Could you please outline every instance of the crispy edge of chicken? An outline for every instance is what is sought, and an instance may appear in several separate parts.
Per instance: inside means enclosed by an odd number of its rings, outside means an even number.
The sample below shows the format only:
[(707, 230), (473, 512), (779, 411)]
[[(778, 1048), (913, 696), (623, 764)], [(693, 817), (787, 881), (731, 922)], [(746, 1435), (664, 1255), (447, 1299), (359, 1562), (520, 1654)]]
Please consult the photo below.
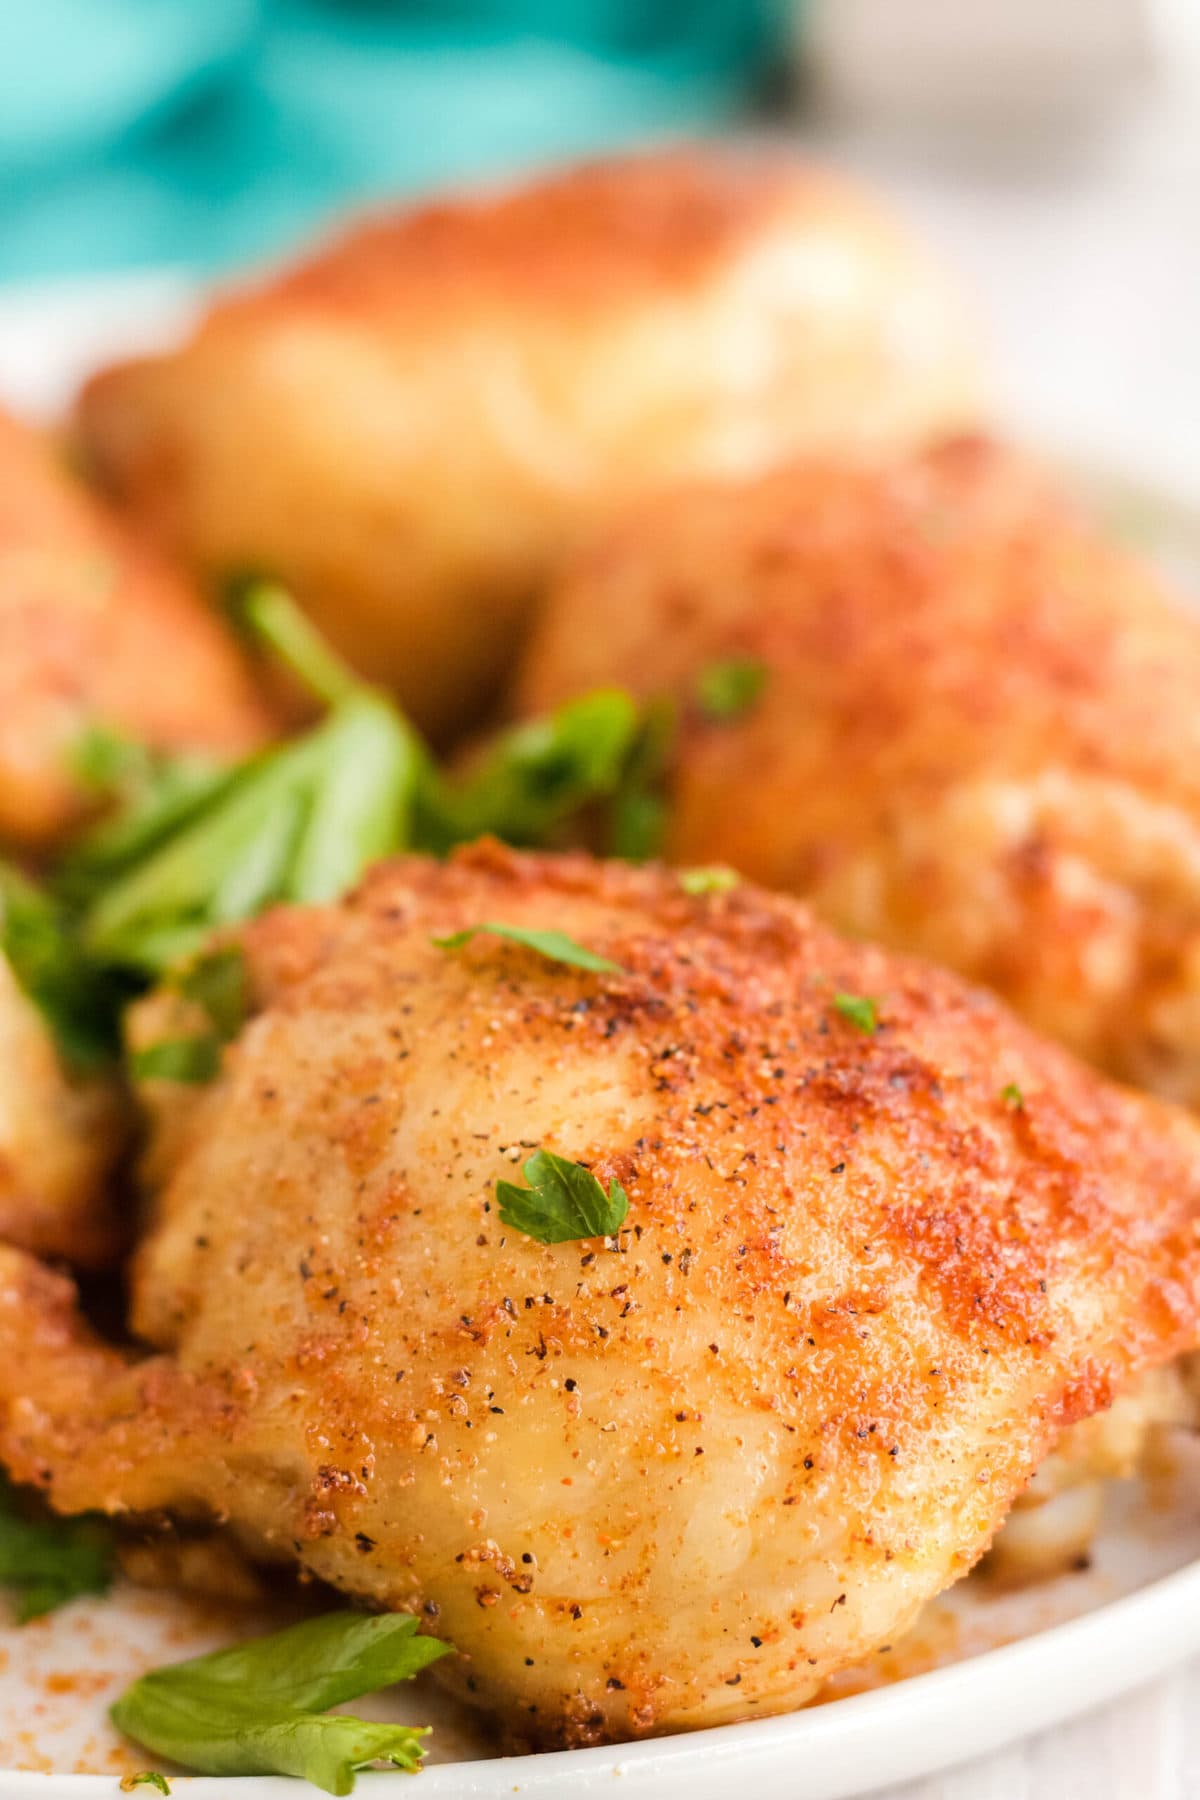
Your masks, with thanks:
[[(214, 1516), (370, 1603), (412, 1610), (462, 1652), (446, 1678), (544, 1743), (615, 1739), (784, 1711), (903, 1628), (929, 1596), (968, 1572), (1060, 1433), (1193, 1344), (1200, 1291), (1200, 1130), (1187, 1115), (1105, 1083), (949, 974), (834, 936), (797, 903), (752, 888), (691, 898), (671, 874), (480, 846), (444, 866), (409, 858), (383, 866), (340, 908), (278, 911), (244, 935), (258, 1007), (213, 1084), (170, 1112), (152, 1228), (133, 1270), (133, 1326), (158, 1352), (132, 1364), (91, 1338), (75, 1317), (70, 1286), (9, 1251), (0, 1263), (0, 1452), (17, 1479), (42, 1484), (56, 1506)], [(624, 1187), (629, 1215), (616, 1237), (544, 1245), (502, 1223), (495, 1186), (541, 1145)], [(431, 940), (488, 921), (567, 931), (622, 972), (587, 974), (485, 934), (452, 951)], [(867, 1034), (838, 1008), (841, 993), (874, 996), (879, 1024)], [(172, 1028), (168, 1001), (146, 1003), (134, 1036)]]

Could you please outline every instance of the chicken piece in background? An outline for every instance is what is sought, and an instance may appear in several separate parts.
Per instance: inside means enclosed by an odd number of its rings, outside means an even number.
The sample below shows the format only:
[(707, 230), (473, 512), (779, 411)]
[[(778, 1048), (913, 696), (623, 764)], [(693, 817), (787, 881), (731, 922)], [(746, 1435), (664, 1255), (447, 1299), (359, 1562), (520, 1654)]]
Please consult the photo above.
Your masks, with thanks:
[(179, 352), (122, 364), (92, 379), (81, 398), (78, 421), (89, 456), (110, 490), (147, 529), (210, 577), (250, 567), (281, 578), (361, 671), (392, 685), (418, 724), (443, 740), (479, 723), (511, 661), (536, 592), (584, 527), (630, 496), (683, 475), (751, 471), (796, 448), (905, 442), (977, 412), (974, 322), (937, 264), (861, 192), (779, 150), (727, 147), (646, 154), (549, 176), (513, 191), (446, 201), (367, 222), (298, 265), (221, 301)]
[(517, 711), (539, 712), (601, 682), (626, 681), (638, 695), (673, 694), (684, 710), (666, 809), (665, 854), (676, 863), (725, 862), (766, 885), (803, 894), (836, 927), (932, 958), (996, 989), (1019, 1013), (1105, 1070), (1170, 1097), (1200, 1104), (1200, 620), (1150, 570), (1087, 523), (1038, 467), (992, 443), (964, 438), (888, 463), (801, 462), (746, 484), (700, 486), (644, 506), (596, 544), (550, 596), (517, 684)]
[[(441, 864), (413, 857), (380, 866), (348, 903), (276, 911), (243, 932), (252, 1013), (212, 1082), (186, 1089), (155, 1163), (155, 1217), (132, 1270), (133, 1328), (157, 1353), (132, 1364), (72, 1322), (69, 1287), (10, 1251), (0, 1261), (0, 1450), (15, 1479), (42, 1484), (58, 1509), (166, 1510), (227, 1518), (241, 1536), (384, 1608), (412, 1610), (467, 1657), (438, 1664), (439, 1676), (548, 1744), (613, 1740), (785, 1711), (905, 1627), (928, 1597), (966, 1574), (1061, 1431), (1195, 1343), (1200, 1272), (1200, 1127), (1185, 1114), (1107, 1084), (950, 974), (835, 937), (796, 902), (747, 887), (693, 895), (670, 873), (483, 846)], [(175, 997), (145, 1001), (133, 1033), (142, 1046), (179, 1031)]]
[(223, 761), (243, 754), (272, 735), (272, 718), (228, 629), (183, 579), (111, 517), (42, 437), (0, 412), (0, 844), (29, 851), (48, 850), (95, 808), (97, 795), (79, 766), (79, 751), (93, 728), (116, 732), (151, 750), (194, 751)]

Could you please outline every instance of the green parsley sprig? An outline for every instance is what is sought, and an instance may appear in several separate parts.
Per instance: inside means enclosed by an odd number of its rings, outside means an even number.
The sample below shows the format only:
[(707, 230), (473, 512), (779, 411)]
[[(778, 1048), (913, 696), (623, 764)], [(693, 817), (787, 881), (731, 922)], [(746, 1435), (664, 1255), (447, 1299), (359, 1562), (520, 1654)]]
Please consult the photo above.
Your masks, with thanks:
[(728, 892), (739, 886), (741, 878), (734, 869), (724, 865), (714, 865), (681, 869), (678, 876), (680, 885), (685, 893), (694, 898)]
[(545, 846), (574, 817), (595, 805), (615, 805), (639, 752), (644, 719), (629, 693), (619, 689), (601, 689), (567, 703), (546, 718), (524, 722), (503, 732), (462, 771), (455, 775), (431, 773), (417, 799), (417, 847), (443, 853), (455, 845), (489, 834), (518, 847)]
[(621, 1184), (612, 1178), (607, 1192), (591, 1170), (541, 1148), (524, 1162), (522, 1172), (528, 1185), (524, 1187), (502, 1179), (495, 1184), (501, 1222), (545, 1244), (612, 1235), (619, 1230), (628, 1213), (628, 1198)]
[[(454, 845), (490, 833), (519, 846), (553, 844), (570, 821), (587, 822), (583, 835), (616, 854), (638, 859), (655, 852), (661, 836), (664, 777), (676, 726), (671, 703), (640, 706), (622, 689), (603, 689), (499, 734), (469, 768), (453, 774), (439, 769), (425, 743), (392, 702), (346, 666), (282, 589), (260, 581), (244, 589), (238, 605), (246, 631), (306, 686), (326, 712), (310, 730), (230, 768), (148, 752), (99, 727), (77, 745), (77, 767), (96, 789), (116, 800), (112, 810), (72, 844), (44, 894), (14, 872), (0, 871), (0, 951), (48, 1018), (69, 1066), (95, 1066), (118, 1052), (120, 1010), (135, 994), (200, 955), (213, 932), (256, 916), (274, 902), (324, 902), (338, 898), (374, 861), (406, 848), (444, 854)], [(177, 1080), (208, 1080), (236, 1026), (215, 1017), (211, 1034), (148, 1047), (136, 1054), (135, 1073)], [(560, 944), (552, 959), (589, 965)]]
[(703, 716), (714, 723), (730, 722), (749, 710), (759, 698), (766, 684), (767, 667), (760, 659), (746, 655), (734, 655), (707, 665), (698, 674), (695, 684), (695, 698)]
[(83, 904), (79, 941), (94, 961), (152, 977), (195, 950), (214, 928), (252, 917), (276, 901), (325, 902), (343, 893), (373, 861), (404, 848), (444, 853), (454, 845), (490, 833), (517, 845), (547, 844), (568, 820), (596, 803), (629, 809), (631, 791), (644, 786), (650, 711), (643, 714), (628, 694), (613, 688), (584, 696), (551, 715), (504, 731), (468, 771), (453, 777), (438, 769), (425, 743), (389, 699), (359, 680), (335, 655), (282, 590), (264, 583), (250, 588), (241, 604), (246, 625), (328, 708), (324, 720), (301, 737), (260, 754), (231, 771), (152, 783), (133, 804), (86, 835), (62, 871), (64, 892)]
[(533, 951), (552, 963), (597, 973), (624, 973), (620, 965), (586, 948), (564, 933), (554, 929), (539, 930), (492, 921), (471, 926), (447, 935), (433, 937), (432, 942), (436, 947), (449, 951), (460, 949), (481, 934), (506, 940)]
[(94, 1073), (115, 1057), (119, 1040), (117, 1016), (127, 992), (122, 981), (83, 953), (72, 928), (69, 913), (57, 900), (6, 863), (0, 862), (0, 952), (21, 989), (40, 1011), (54, 1037), (64, 1066), (77, 1075)]
[(427, 1729), (328, 1714), (328, 1709), (411, 1677), (452, 1650), (450, 1644), (417, 1634), (417, 1619), (405, 1613), (367, 1615), (340, 1610), (305, 1621), (270, 1636), (149, 1672), (131, 1685), (110, 1710), (117, 1727), (150, 1750), (202, 1775), (235, 1776), (276, 1773), (304, 1778), (333, 1796), (351, 1793), (357, 1771), (379, 1761), (414, 1773), (420, 1766)]
[(115, 1559), (114, 1538), (106, 1520), (91, 1516), (64, 1518), (47, 1513), (34, 1497), (21, 1495), (0, 1475), (0, 1586), (8, 1591), (18, 1624), (29, 1622), (83, 1595), (104, 1593), (110, 1585)]
[(874, 1035), (879, 1026), (878, 1004), (875, 998), (840, 992), (834, 995), (833, 1004), (839, 1015), (865, 1035)]

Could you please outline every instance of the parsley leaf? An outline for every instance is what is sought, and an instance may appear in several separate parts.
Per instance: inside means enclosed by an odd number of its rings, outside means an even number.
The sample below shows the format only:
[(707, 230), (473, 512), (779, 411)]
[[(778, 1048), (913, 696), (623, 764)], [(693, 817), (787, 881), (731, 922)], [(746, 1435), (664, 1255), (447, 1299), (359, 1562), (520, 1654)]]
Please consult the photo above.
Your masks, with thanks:
[(873, 1035), (879, 1026), (877, 1002), (873, 998), (840, 992), (834, 996), (833, 1004), (837, 1012), (857, 1029), (866, 1035)]
[(190, 1084), (203, 1084), (213, 1079), (219, 1071), (221, 1060), (221, 1043), (215, 1032), (187, 1038), (167, 1039), (132, 1052), (127, 1061), (129, 1073), (136, 1080), (160, 1080)]
[(65, 1518), (47, 1514), (38, 1517), (0, 1476), (0, 1585), (9, 1590), (17, 1622), (26, 1623), (82, 1595), (106, 1592), (110, 1583), (114, 1557), (111, 1531), (104, 1520), (87, 1516)]
[(76, 1074), (93, 1073), (116, 1058), (120, 1044), (116, 1021), (121, 995), (118, 984), (80, 951), (60, 904), (8, 865), (0, 862), (0, 954), (7, 962), (18, 985), (42, 1014), (52, 1032), (65, 1068)]
[(422, 751), (403, 719), (382, 697), (365, 688), (352, 694), (307, 735), (248, 761), (194, 810), (107, 885), (84, 914), (81, 938), (93, 957), (152, 976), (180, 956), (200, 946), (213, 926), (252, 917), (277, 900), (326, 901), (341, 895), (374, 860), (405, 845)]
[(218, 1040), (223, 1043), (232, 1041), (240, 1032), (248, 1011), (247, 975), (244, 952), (238, 944), (222, 946), (203, 952), (177, 974), (175, 982), (179, 992), (199, 1005), (208, 1015)]
[(155, 806), (218, 775), (222, 766), (206, 754), (195, 752), (170, 752), (153, 748), (108, 727), (94, 722), (83, 731), (70, 751), (70, 767), (77, 780), (100, 797), (141, 809)]
[(628, 1198), (621, 1184), (612, 1178), (607, 1193), (595, 1175), (588, 1169), (541, 1148), (525, 1161), (522, 1172), (529, 1186), (524, 1188), (502, 1179), (495, 1184), (501, 1222), (545, 1244), (611, 1235), (619, 1229), (628, 1213)]
[(1003, 1103), (1012, 1110), (1021, 1110), (1024, 1105), (1024, 1098), (1023, 1091), (1017, 1083), (1009, 1082), (1001, 1091), (1000, 1097)]
[(236, 584), (231, 604), (236, 623), (249, 630), (258, 646), (269, 649), (301, 682), (315, 698), (333, 706), (350, 696), (362, 683), (280, 584), (256, 577), (243, 584)]
[(93, 958), (144, 980), (200, 946), (213, 926), (252, 917), (277, 900), (324, 901), (337, 898), (375, 859), (410, 845), (416, 792), (429, 763), (426, 748), (391, 701), (354, 677), (282, 590), (262, 583), (252, 586), (243, 603), (246, 624), (330, 705), (323, 721), (299, 738), (267, 750), (220, 774), (177, 776), (172, 783), (102, 824), (79, 845), (63, 870), (63, 891), (84, 908), (80, 938)]
[(692, 897), (727, 892), (739, 885), (740, 878), (736, 871), (724, 865), (714, 865), (680, 870), (678, 878), (683, 891)]
[(323, 1716), (327, 1709), (413, 1676), (452, 1648), (434, 1638), (416, 1635), (417, 1619), (403, 1612), (370, 1616), (341, 1610), (300, 1623), (276, 1634), (148, 1673), (127, 1689), (110, 1711), (115, 1725), (138, 1742), (196, 1772), (220, 1776), (278, 1773), (302, 1777), (335, 1796), (352, 1792), (356, 1770), (382, 1759), (411, 1772), (419, 1768), (426, 1729), (369, 1722), (343, 1715)]
[(435, 946), (449, 951), (461, 948), (479, 934), (486, 934), (513, 942), (534, 951), (551, 962), (597, 973), (624, 973), (620, 965), (591, 951), (560, 931), (529, 929), (497, 922), (484, 922), (444, 936), (435, 936), (432, 940)]
[[(357, 679), (280, 587), (258, 580), (242, 590), (241, 622), (328, 706), (324, 718), (307, 732), (222, 771), (157, 756), (98, 728), (85, 737), (78, 756), (92, 781), (120, 790), (121, 804), (74, 845), (55, 876), (63, 927), (38, 966), (71, 973), (54, 985), (21, 979), (56, 1021), (67, 1002), (91, 994), (83, 974), (94, 973), (103, 988), (100, 1022), (106, 1047), (116, 1049), (119, 1005), (182, 961), (202, 959), (174, 983), (204, 1006), (213, 1022), (214, 1036), (152, 1046), (134, 1058), (135, 1073), (198, 1081), (216, 1068), (218, 1043), (237, 1033), (245, 996), (233, 958), (213, 963), (202, 951), (214, 929), (255, 917), (277, 901), (320, 903), (337, 899), (378, 859), (406, 848), (443, 852), (489, 832), (517, 845), (551, 843), (567, 822), (606, 806), (618, 854), (648, 855), (661, 832), (663, 805), (658, 789), (674, 729), (672, 706), (640, 708), (623, 689), (602, 689), (501, 734), (467, 773), (450, 779), (437, 769), (427, 747), (388, 698)], [(607, 971), (608, 965), (560, 935), (537, 933), (530, 946), (568, 965)]]
[(70, 770), (83, 785), (97, 793), (106, 795), (118, 792), (128, 783), (142, 780), (149, 765), (151, 754), (147, 747), (106, 726), (94, 723), (87, 726), (69, 749)]
[(589, 805), (617, 794), (640, 731), (639, 710), (630, 695), (621, 689), (601, 689), (569, 702), (548, 717), (525, 722), (505, 732), (457, 780), (430, 778), (418, 800), (417, 846), (442, 853), (457, 844), (489, 833), (517, 846), (544, 845), (565, 822)]
[(642, 862), (662, 852), (667, 816), (666, 780), (678, 729), (678, 711), (673, 699), (663, 697), (647, 704), (636, 735), (632, 741), (616, 792), (611, 800), (607, 852), (628, 861)]
[(696, 699), (702, 713), (712, 722), (727, 722), (741, 715), (758, 699), (765, 685), (767, 674), (766, 665), (759, 659), (747, 656), (735, 656), (710, 664), (700, 671), (695, 684)]

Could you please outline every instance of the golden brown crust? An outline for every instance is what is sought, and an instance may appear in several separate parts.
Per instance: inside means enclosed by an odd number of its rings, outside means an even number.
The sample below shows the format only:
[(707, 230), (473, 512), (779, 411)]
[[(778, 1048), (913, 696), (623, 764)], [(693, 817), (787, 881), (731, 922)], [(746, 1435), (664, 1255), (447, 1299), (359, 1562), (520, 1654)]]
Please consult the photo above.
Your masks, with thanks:
[[(1057, 1432), (1195, 1341), (1200, 1290), (1200, 1131), (1186, 1116), (1103, 1083), (950, 975), (834, 937), (796, 903), (751, 889), (691, 899), (669, 874), (480, 847), (443, 866), (408, 858), (379, 869), (344, 908), (265, 918), (245, 938), (261, 1008), (177, 1135), (134, 1277), (134, 1324), (160, 1353), (133, 1370), (74, 1340), (63, 1305), (10, 1262), (0, 1348), (7, 1411), (0, 1447), (18, 1477), (44, 1480), (58, 1506), (207, 1508), (353, 1593), (419, 1612), (467, 1656), (447, 1676), (545, 1741), (580, 1742), (763, 1714), (798, 1704), (827, 1673), (867, 1654), (976, 1560)], [(541, 1144), (623, 1183), (631, 1206), (620, 1238), (542, 1246), (498, 1221), (494, 1184)], [(586, 975), (491, 937), (448, 952), (430, 939), (487, 919), (561, 929), (621, 965), (619, 976)], [(864, 1035), (834, 1004), (839, 991), (877, 998), (879, 1031)], [(39, 1348), (27, 1371), (7, 1352), (32, 1329)]]
[(35, 433), (0, 413), (0, 841), (42, 849), (79, 819), (91, 801), (71, 767), (72, 751), (90, 724), (113, 728), (156, 748), (238, 755), (265, 740), (271, 720), (229, 635), (200, 599), (148, 548), (127, 535)]
[(974, 412), (974, 359), (961, 306), (919, 250), (857, 192), (778, 154), (693, 149), (626, 159), (549, 177), (511, 193), (454, 200), (362, 224), (293, 269), (220, 303), (179, 354), (118, 367), (91, 381), (80, 402), (81, 430), (108, 483), (158, 535), (209, 571), (264, 566), (286, 580), (350, 657), (394, 685), (419, 722), (443, 736), (474, 723), (512, 657), (532, 599), (563, 551), (589, 522), (629, 496), (686, 474), (755, 467), (797, 446), (904, 440)]
[(994, 986), (1029, 1018), (1105, 1068), (1179, 1098), (1200, 1098), (1200, 620), (1144, 567), (1085, 524), (1044, 474), (1009, 451), (974, 438), (882, 465), (803, 462), (741, 487), (692, 489), (640, 510), (582, 559), (549, 602), (518, 686), (518, 710), (540, 710), (598, 682), (690, 694), (699, 669), (730, 654), (760, 658), (769, 675), (760, 701), (733, 723), (707, 724), (691, 708), (675, 784), (668, 854), (679, 862), (726, 860), (767, 884), (801, 892), (840, 927), (932, 956)]

